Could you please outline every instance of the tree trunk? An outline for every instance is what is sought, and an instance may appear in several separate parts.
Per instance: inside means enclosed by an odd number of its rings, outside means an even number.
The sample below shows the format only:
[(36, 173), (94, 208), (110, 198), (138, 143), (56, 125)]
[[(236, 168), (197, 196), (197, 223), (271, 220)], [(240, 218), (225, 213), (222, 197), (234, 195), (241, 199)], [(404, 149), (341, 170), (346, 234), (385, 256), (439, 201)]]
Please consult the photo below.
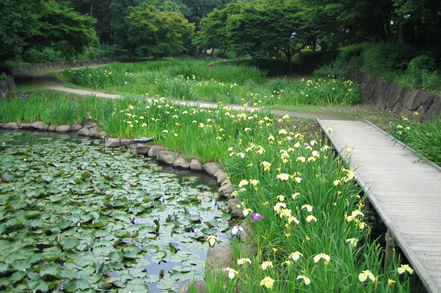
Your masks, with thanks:
[(94, 0), (91, 0), (90, 3), (90, 11), (89, 14), (91, 18), (93, 15), (93, 10)]

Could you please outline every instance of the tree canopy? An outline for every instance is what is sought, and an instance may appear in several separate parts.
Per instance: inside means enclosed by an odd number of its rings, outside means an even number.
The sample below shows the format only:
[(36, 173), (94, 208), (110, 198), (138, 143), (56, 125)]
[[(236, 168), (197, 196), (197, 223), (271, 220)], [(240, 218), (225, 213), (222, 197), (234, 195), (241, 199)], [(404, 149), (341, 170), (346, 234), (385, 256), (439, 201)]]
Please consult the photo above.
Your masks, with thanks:
[(66, 8), (61, 4), (53, 0), (45, 1), (20, 1), (4, 0), (7, 2), (0, 11), (0, 28), (1, 40), (0, 59), (4, 60), (23, 53), (31, 49), (41, 50), (45, 47), (51, 47), (56, 48), (66, 56), (74, 55), (82, 52), (84, 48), (96, 39), (95, 31), (93, 27), (95, 20), (87, 15), (79, 15), (72, 9)]
[(189, 23), (187, 19), (179, 12), (157, 11), (156, 7), (145, 3), (143, 6), (129, 7), (129, 14), (126, 18), (128, 26), (128, 40), (135, 48), (136, 53), (145, 56), (151, 55), (156, 56), (177, 54), (186, 51), (185, 43), (190, 41), (194, 33), (194, 25)]
[(421, 51), (428, 50), (435, 59), (441, 60), (441, 2), (437, 0), (246, 0), (25, 0), (18, 1), (3, 0), (0, 12), (0, 58), (4, 60), (30, 51), (51, 48), (64, 56), (74, 56), (95, 41), (105, 45), (116, 45), (120, 48), (141, 54), (166, 55), (195, 50), (191, 43), (197, 46), (199, 51), (207, 49), (233, 50), (240, 54), (246, 54), (256, 59), (274, 57), (288, 60), (302, 48), (327, 50), (361, 42), (396, 42)]

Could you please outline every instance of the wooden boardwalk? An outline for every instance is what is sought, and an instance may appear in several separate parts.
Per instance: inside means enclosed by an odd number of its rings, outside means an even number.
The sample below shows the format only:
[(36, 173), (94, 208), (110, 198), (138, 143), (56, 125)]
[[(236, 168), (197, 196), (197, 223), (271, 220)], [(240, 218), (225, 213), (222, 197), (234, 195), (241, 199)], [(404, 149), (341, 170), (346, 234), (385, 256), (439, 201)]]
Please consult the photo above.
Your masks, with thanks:
[(429, 292), (441, 292), (441, 168), (425, 160), (419, 160), (412, 151), (376, 127), (367, 123), (359, 121), (318, 120), (322, 129), (335, 148), (344, 159), (349, 158), (350, 168), (356, 170), (357, 181), (367, 193), (370, 201), (381, 217), (397, 243), (406, 255), (412, 267), (419, 276)]

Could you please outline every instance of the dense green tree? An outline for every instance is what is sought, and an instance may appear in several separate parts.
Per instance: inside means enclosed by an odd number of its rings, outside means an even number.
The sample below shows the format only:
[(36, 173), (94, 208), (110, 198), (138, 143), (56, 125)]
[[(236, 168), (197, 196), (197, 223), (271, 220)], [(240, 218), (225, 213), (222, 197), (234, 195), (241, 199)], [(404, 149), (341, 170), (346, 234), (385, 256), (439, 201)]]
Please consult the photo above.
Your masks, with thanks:
[(126, 18), (128, 29), (127, 33), (129, 42), (136, 48), (136, 53), (145, 56), (152, 55), (156, 57), (160, 56), (164, 56), (181, 53), (186, 50), (185, 43), (191, 40), (194, 34), (194, 25), (189, 23), (181, 13), (165, 11), (158, 11), (153, 5), (144, 4), (143, 6), (129, 7), (129, 14)]
[[(308, 44), (308, 36), (299, 13), (300, 11), (296, 1), (270, 0), (272, 1), (257, 0), (252, 2), (245, 2), (238, 4), (230, 4), (227, 8), (222, 11), (213, 12), (203, 23), (202, 29), (197, 39), (198, 45), (205, 45), (218, 48), (223, 45), (219, 42), (224, 42), (233, 50), (241, 54), (245, 53), (250, 55), (254, 59), (264, 59), (282, 54), (288, 63), (291, 71), (291, 58)], [(222, 22), (226, 23), (225, 28), (221, 24)]]
[(54, 47), (63, 52), (67, 56), (72, 56), (83, 52), (84, 48), (91, 44), (97, 38), (93, 26), (96, 20), (86, 15), (79, 15), (71, 9), (67, 9), (55, 1), (49, 0), (43, 4), (44, 8), (37, 24), (37, 33), (30, 38), (30, 42), (35, 46), (39, 46)]
[(237, 2), (234, 0), (175, 0), (179, 3), (181, 3), (181, 8), (180, 12), (184, 14), (184, 15), (190, 22), (195, 24), (198, 29), (201, 19), (205, 17), (216, 9), (224, 9), (228, 3)]
[(13, 58), (24, 53), (29, 50), (34, 49), (41, 50), (48, 47), (60, 52), (66, 57), (74, 56), (82, 52), (86, 46), (96, 39), (95, 35), (95, 31), (93, 27), (94, 19), (85, 15), (80, 15), (71, 9), (53, 0), (43, 1), (25, 0), (17, 2), (14, 1), (4, 0), (8, 2), (0, 11), (0, 31), (2, 36), (0, 54), (1, 59)]
[(225, 25), (230, 15), (240, 12), (240, 6), (235, 4), (230, 4), (226, 8), (222, 10), (216, 9), (211, 13), (208, 14), (207, 17), (203, 18), (200, 25), (200, 29), (197, 33), (197, 35), (194, 40), (195, 45), (202, 49), (212, 49), (212, 54), (214, 54), (215, 49), (220, 49), (224, 52), (228, 47), (228, 35), (227, 30)]
[(435, 50), (441, 50), (441, 1), (437, 0), (394, 0), (396, 14), (396, 18), (399, 28), (399, 39), (401, 43), (409, 43), (416, 47), (425, 48), (435, 47)]
[(9, 58), (12, 58), (22, 53), (25, 47), (29, 46), (28, 40), (32, 36), (37, 33), (36, 25), (41, 14), (42, 6), (40, 2), (36, 1), (25, 1), (3, 0), (1, 5), (0, 14), (0, 60), (5, 60)]

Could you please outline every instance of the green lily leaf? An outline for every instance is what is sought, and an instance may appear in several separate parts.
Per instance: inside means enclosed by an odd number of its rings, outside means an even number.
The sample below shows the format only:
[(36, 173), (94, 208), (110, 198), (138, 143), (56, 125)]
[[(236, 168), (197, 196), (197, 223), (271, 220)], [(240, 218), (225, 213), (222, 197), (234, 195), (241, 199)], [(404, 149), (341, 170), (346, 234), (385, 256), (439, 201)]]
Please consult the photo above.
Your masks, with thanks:
[(41, 270), (40, 271), (40, 276), (42, 276), (42, 277), (46, 275), (52, 276), (56, 276), (58, 275), (60, 271), (61, 265), (57, 263), (50, 263), (49, 265)]
[(11, 281), (14, 283), (19, 281), (23, 279), (26, 275), (27, 273), (24, 271), (15, 271), (17, 272), (13, 273), (9, 279)]
[(79, 245), (79, 241), (77, 239), (69, 237), (65, 237), (60, 240), (61, 245), (62, 243), (63, 250), (71, 250), (78, 246)]
[(73, 292), (77, 290), (85, 290), (90, 288), (90, 283), (86, 280), (88, 279), (72, 279), (66, 286), (66, 290), (69, 292)]

